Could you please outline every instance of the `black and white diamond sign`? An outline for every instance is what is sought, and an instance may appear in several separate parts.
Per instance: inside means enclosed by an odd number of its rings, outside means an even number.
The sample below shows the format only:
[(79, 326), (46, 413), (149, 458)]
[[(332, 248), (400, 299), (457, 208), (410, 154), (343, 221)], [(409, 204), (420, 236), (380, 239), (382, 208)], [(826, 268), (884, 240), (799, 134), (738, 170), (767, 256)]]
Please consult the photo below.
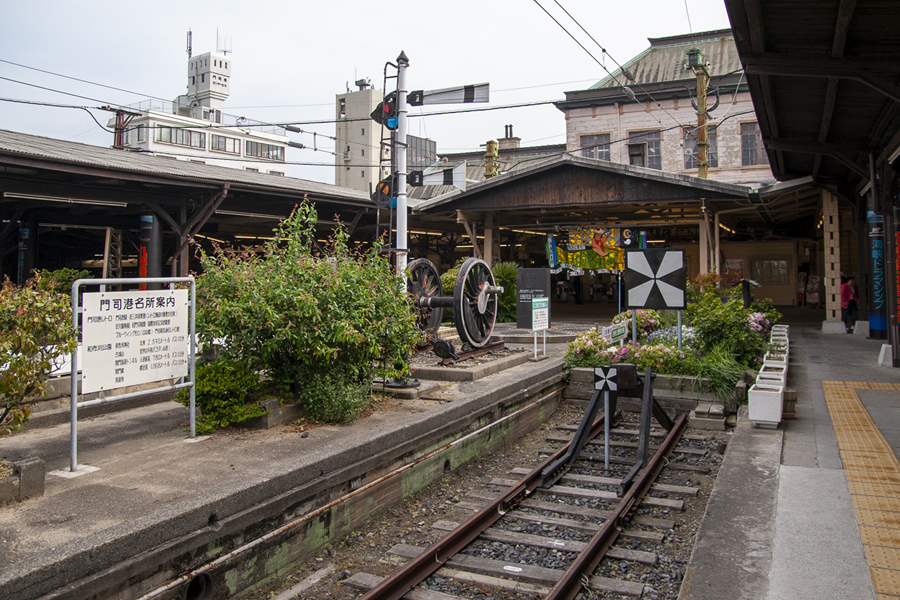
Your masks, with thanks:
[(600, 367), (594, 369), (594, 390), (616, 392), (617, 390), (617, 371), (616, 367)]
[(626, 250), (625, 258), (624, 283), (627, 309), (651, 309), (655, 310), (682, 309), (686, 307), (686, 280), (687, 270), (684, 249), (636, 249)]

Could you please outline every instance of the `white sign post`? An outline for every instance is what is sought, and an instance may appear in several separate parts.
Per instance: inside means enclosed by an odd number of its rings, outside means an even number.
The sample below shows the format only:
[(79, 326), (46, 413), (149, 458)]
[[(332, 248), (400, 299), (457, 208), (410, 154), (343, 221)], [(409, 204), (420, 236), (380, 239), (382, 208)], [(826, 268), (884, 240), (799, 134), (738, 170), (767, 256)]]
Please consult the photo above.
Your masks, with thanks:
[[(189, 388), (190, 438), (195, 438), (195, 346), (196, 285), (193, 277), (158, 278), (77, 279), (71, 287), (73, 328), (81, 328), (82, 339), (81, 352), (71, 353), (70, 452), (70, 472), (77, 472), (77, 437), (78, 409), (103, 403), (114, 402), (155, 393)], [(106, 396), (109, 390), (169, 379), (179, 380), (166, 386)], [(106, 285), (135, 285), (139, 284), (168, 284), (168, 289), (106, 292)], [(81, 386), (80, 393), (102, 392), (100, 398), (79, 402), (79, 382)], [(100, 286), (100, 293), (81, 293), (81, 287)], [(189, 284), (190, 290), (174, 290), (175, 284)]]
[(547, 356), (546, 347), (546, 331), (549, 327), (550, 315), (550, 307), (549, 298), (545, 297), (532, 297), (532, 330), (534, 333), (534, 358), (536, 361), (538, 357), (537, 350), (537, 331), (543, 331), (543, 355)]

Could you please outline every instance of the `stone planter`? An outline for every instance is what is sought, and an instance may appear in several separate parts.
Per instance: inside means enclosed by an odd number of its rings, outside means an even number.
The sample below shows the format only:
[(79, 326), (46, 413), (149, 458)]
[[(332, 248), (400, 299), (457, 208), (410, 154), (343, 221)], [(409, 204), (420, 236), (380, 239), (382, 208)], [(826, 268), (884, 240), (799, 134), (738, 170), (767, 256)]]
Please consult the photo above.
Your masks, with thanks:
[(781, 421), (783, 410), (782, 399), (784, 386), (757, 382), (748, 391), (748, 397), (749, 417), (754, 427), (776, 428)]
[(787, 352), (767, 352), (764, 357), (763, 366), (770, 366), (783, 367), (786, 371), (788, 364), (788, 356)]
[(782, 365), (764, 364), (761, 369), (757, 377), (757, 382), (765, 382), (770, 384), (774, 383), (781, 386), (785, 386), (787, 379), (787, 365)]
[(12, 473), (0, 480), (0, 506), (13, 502), (24, 500), (28, 498), (43, 496), (44, 492), (45, 467), (43, 460), (36, 458), (31, 458), (12, 463), (3, 463), (11, 467)]
[(775, 344), (783, 345), (787, 348), (789, 345), (789, 339), (787, 334), (781, 334), (774, 332), (770, 336), (770, 343)]

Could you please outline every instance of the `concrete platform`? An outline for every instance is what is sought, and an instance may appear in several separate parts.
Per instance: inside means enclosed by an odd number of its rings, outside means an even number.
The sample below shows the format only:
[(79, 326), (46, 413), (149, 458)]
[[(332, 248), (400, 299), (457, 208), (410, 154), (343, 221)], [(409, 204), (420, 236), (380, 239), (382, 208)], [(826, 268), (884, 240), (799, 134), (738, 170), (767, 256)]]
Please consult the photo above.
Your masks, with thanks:
[[(259, 581), (271, 580), (331, 539), (342, 537), (366, 521), (377, 517), (386, 503), (399, 500), (488, 449), (509, 442), (536, 427), (554, 411), (563, 391), (562, 345), (556, 345), (555, 356), (540, 362), (517, 365), (474, 382), (441, 383), (440, 400), (387, 400), (383, 408), (349, 425), (326, 425), (302, 432), (284, 426), (268, 430), (228, 429), (208, 437), (191, 439), (187, 437), (188, 412), (172, 401), (79, 420), (77, 477), (47, 476), (44, 496), (0, 507), (0, 598), (136, 598), (152, 592), (160, 599), (182, 598), (196, 568), (208, 566), (215, 598), (236, 597)], [(12, 461), (38, 456), (50, 471), (69, 476), (69, 425), (63, 424), (0, 439), (0, 456)], [(241, 550), (261, 537), (266, 539), (250, 552)], [(352, 501), (337, 504), (335, 500), (352, 494)], [(166, 584), (181, 577), (181, 583), (167, 589)]]
[[(47, 476), (44, 497), (0, 507), (0, 598), (133, 598), (152, 593), (162, 600), (182, 598), (196, 568), (222, 561), (210, 570), (214, 597), (239, 597), (250, 581), (278, 577), (292, 560), (374, 517), (375, 493), (399, 499), (484, 450), (536, 427), (554, 408), (563, 387), (561, 368), (564, 343), (549, 345), (550, 359), (522, 364), (473, 382), (434, 382), (427, 399), (392, 399), (393, 405), (349, 426), (320, 426), (307, 432), (291, 431), (289, 426), (266, 430), (230, 429), (207, 438), (187, 439), (187, 409), (171, 401), (85, 419), (79, 423), (79, 463), (98, 469), (73, 478)], [(812, 313), (807, 321), (792, 322), (789, 386), (799, 392), (795, 418), (770, 431), (752, 428), (745, 415), (734, 430), (680, 595), (684, 599), (867, 599), (900, 597), (892, 582), (900, 579), (900, 549), (891, 546), (900, 536), (895, 500), (900, 499), (900, 369), (876, 366), (882, 341), (822, 332), (821, 324)], [(67, 423), (0, 439), (0, 458), (13, 461), (37, 456), (49, 471), (66, 469), (70, 458)], [(228, 558), (262, 536), (273, 536), (258, 548), (257, 563)], [(380, 478), (396, 482), (391, 488), (368, 488)], [(336, 497), (355, 494), (353, 502), (335, 506)], [(866, 436), (847, 436), (865, 426), (871, 427)]]
[(791, 349), (788, 385), (798, 391), (796, 417), (771, 430), (753, 429), (744, 413), (735, 429), (713, 491), (679, 600), (719, 600), (723, 598), (743, 600), (879, 600), (900, 597), (900, 463), (896, 458), (900, 445), (900, 370), (877, 365), (881, 341), (844, 333), (826, 334), (819, 323), (792, 324), (790, 331)]

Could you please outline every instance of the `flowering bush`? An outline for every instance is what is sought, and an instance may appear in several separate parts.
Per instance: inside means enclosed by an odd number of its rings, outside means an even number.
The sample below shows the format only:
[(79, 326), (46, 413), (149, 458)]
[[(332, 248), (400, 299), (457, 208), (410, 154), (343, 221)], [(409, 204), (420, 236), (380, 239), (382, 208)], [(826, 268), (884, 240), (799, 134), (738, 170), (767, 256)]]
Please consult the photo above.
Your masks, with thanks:
[(581, 335), (569, 344), (565, 364), (566, 368), (584, 367), (591, 368), (623, 363), (635, 364), (641, 372), (649, 367), (656, 373), (683, 374), (687, 366), (685, 353), (662, 344), (641, 345), (630, 342), (622, 346), (607, 345), (605, 340), (594, 328)]
[(735, 360), (747, 367), (754, 367), (760, 364), (764, 352), (765, 335), (753, 327), (764, 327), (759, 318), (750, 319), (751, 311), (743, 307), (742, 301), (733, 299), (724, 303), (717, 295), (708, 294), (688, 307), (687, 314), (696, 334), (698, 351), (709, 352), (713, 347), (725, 345), (733, 349)]
[(750, 330), (758, 333), (764, 340), (772, 327), (772, 325), (765, 313), (757, 312), (747, 315), (748, 326)]
[(634, 364), (641, 373), (649, 367), (656, 373), (675, 374), (681, 374), (684, 368), (682, 363), (685, 359), (685, 353), (662, 344), (644, 345), (630, 342), (622, 346), (611, 346), (598, 356), (599, 363), (591, 366), (606, 366), (623, 363)]
[(592, 328), (577, 336), (575, 340), (568, 344), (565, 360), (566, 368), (581, 367), (588, 367), (599, 366), (598, 360), (605, 351), (608, 345), (607, 341), (596, 328)]
[(30, 405), (43, 391), (47, 380), (58, 359), (74, 351), (77, 345), (76, 331), (72, 325), (70, 300), (68, 296), (51, 291), (53, 282), (41, 278), (39, 274), (20, 288), (6, 279), (0, 287), (0, 434), (16, 431), (29, 419)]
[[(639, 340), (646, 340), (649, 334), (663, 325), (663, 317), (657, 310), (639, 310), (636, 311), (636, 320), (637, 336)], [(632, 318), (632, 310), (627, 310), (615, 316), (611, 322), (614, 325), (620, 323), (627, 323), (630, 329)]]
[[(678, 344), (678, 326), (671, 327), (657, 330), (650, 333), (647, 338), (648, 343), (655, 344), (663, 344), (672, 347), (677, 348)], [(695, 349), (697, 340), (694, 328), (682, 325), (681, 329), (682, 337), (682, 348), (686, 350)]]

